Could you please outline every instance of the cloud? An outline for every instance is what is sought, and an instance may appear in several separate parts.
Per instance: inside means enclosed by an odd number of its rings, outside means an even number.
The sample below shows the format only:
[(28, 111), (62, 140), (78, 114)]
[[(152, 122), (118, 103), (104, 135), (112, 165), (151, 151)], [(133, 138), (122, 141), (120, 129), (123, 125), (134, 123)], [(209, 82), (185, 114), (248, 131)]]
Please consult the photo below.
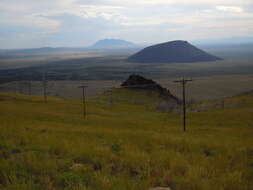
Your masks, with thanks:
[(252, 4), (252, 0), (212, 0), (137, 0), (119, 0), (121, 1), (115, 0), (106, 0), (103, 2), (118, 4), (130, 5), (133, 4), (152, 5), (198, 5), (196, 6), (203, 5), (215, 5), (219, 4), (226, 5), (245, 5)]
[(100, 17), (106, 19), (104, 20), (109, 20), (117, 22), (118, 21), (124, 18), (123, 17), (121, 14), (121, 9), (123, 9), (123, 7), (119, 6), (109, 6), (104, 5), (100, 6), (90, 5), (80, 5), (80, 12), (78, 15), (85, 18), (96, 18)]
[[(121, 38), (132, 41), (141, 42), (150, 42), (163, 41), (177, 39), (184, 39), (189, 40), (203, 38), (219, 38), (235, 36), (250, 36), (253, 32), (253, 4), (252, 0), (168, 0), (64, 0), (45, 0), (41, 1), (27, 0), (0, 0), (0, 34), (1, 41), (0, 48), (13, 47), (30, 47), (48, 45), (57, 46), (61, 45), (68, 46), (80, 46), (88, 45), (99, 39), (106, 38)], [(15, 45), (15, 38), (20, 40)]]
[(216, 6), (216, 9), (221, 11), (230, 12), (235, 12), (239, 13), (243, 12), (243, 9), (241, 7), (235, 6)]

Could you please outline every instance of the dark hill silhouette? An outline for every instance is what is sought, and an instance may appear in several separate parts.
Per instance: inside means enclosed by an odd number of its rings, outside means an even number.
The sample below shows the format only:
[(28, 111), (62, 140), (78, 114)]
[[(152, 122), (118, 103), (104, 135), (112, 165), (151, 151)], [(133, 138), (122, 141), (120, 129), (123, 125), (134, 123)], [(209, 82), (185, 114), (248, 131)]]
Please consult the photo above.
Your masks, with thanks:
[(213, 61), (222, 60), (222, 59), (215, 56), (209, 54), (202, 50), (197, 48), (186, 41), (181, 41), (177, 40), (179, 41), (173, 41), (160, 44), (148, 47), (133, 55), (128, 58), (127, 61), (131, 62), (146, 63), (184, 63), (191, 62), (189, 63), (196, 62), (206, 62)]
[(103, 39), (105, 40), (101, 40), (95, 43), (92, 47), (93, 48), (109, 48), (107, 49), (114, 48), (129, 48), (137, 46), (135, 44), (124, 40), (114, 39)]
[(179, 103), (180, 102), (178, 98), (171, 94), (171, 92), (165, 88), (162, 87), (154, 81), (149, 79), (147, 79), (139, 75), (138, 75), (132, 74), (134, 75), (130, 75), (128, 79), (126, 81), (121, 84), (121, 88), (122, 87), (130, 89), (143, 90), (153, 91), (157, 92), (160, 96), (166, 99), (168, 99), (172, 100), (177, 103)]

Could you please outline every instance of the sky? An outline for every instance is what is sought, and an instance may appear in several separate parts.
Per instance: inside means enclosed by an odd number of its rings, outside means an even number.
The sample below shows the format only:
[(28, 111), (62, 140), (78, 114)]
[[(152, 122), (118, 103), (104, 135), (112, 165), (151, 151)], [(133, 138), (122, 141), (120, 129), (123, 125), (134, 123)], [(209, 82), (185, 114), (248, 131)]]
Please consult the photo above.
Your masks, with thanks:
[(216, 40), (226, 38), (253, 37), (253, 0), (0, 0), (0, 49), (22, 48), (51, 47), (73, 47), (88, 46), (94, 43), (98, 40), (107, 38), (122, 39), (137, 43), (155, 43), (173, 40), (203, 40), (201, 39)]

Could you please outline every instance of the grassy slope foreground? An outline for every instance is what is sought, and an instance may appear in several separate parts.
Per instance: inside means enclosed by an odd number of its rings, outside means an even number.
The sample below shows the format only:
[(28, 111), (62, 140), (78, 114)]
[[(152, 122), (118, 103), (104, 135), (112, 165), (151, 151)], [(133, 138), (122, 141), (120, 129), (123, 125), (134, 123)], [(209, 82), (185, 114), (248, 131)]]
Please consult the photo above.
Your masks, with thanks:
[(48, 103), (44, 104), (42, 98), (0, 93), (0, 189), (7, 190), (56, 190), (60, 189), (69, 190), (145, 190), (157, 186), (169, 186), (176, 190), (252, 190), (253, 184), (253, 95), (248, 95), (227, 99), (228, 108), (223, 109), (213, 108), (205, 112), (197, 113), (188, 113), (189, 125), (187, 133), (182, 133), (181, 116), (175, 113), (159, 113), (154, 110), (154, 103), (158, 97), (131, 91), (116, 90), (112, 95), (102, 95), (88, 100), (88, 117), (86, 121), (81, 118), (82, 106), (80, 100), (50, 98)]

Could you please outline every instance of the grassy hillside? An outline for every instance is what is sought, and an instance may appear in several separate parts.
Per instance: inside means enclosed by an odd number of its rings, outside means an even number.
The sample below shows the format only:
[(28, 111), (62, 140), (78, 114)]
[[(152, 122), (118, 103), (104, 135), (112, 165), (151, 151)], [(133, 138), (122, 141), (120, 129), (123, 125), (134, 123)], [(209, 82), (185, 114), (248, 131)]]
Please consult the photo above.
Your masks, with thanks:
[(144, 93), (125, 90), (114, 90), (113, 93), (90, 98), (87, 103), (88, 115), (87, 121), (82, 119), (82, 105), (80, 99), (65, 99), (49, 98), (49, 103), (44, 103), (42, 98), (19, 95), (0, 93), (0, 189), (7, 190), (56, 190), (60, 189), (69, 190), (145, 190), (157, 186), (169, 186), (176, 190), (251, 190), (253, 185), (253, 95), (248, 95), (227, 99), (225, 109), (212, 107), (207, 102), (197, 106), (211, 107), (208, 111), (202, 112), (193, 112), (188, 114), (188, 131), (183, 134), (181, 124), (181, 116), (175, 113), (157, 113), (154, 108), (158, 98), (155, 94), (151, 95)]

